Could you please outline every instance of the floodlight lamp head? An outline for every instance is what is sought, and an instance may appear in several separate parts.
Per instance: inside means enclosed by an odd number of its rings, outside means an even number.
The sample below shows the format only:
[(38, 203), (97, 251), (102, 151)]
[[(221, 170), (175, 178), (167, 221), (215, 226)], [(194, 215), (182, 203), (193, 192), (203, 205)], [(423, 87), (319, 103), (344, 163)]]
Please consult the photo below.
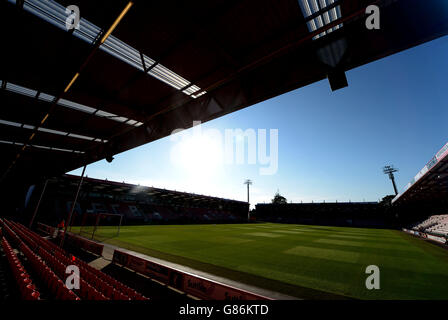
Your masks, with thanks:
[(392, 167), (394, 166), (384, 166), (383, 169), (384, 174), (390, 174), (394, 172), (397, 172), (398, 170), (399, 169)]

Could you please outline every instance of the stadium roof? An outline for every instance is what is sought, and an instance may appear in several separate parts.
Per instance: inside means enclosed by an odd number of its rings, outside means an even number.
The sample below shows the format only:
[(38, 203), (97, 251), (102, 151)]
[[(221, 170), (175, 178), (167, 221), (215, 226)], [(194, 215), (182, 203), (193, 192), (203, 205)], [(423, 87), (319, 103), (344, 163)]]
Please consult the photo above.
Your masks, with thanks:
[[(166, 201), (178, 203), (186, 203), (198, 205), (218, 205), (220, 204), (244, 206), (247, 202), (196, 194), (145, 186), (107, 180), (95, 179), (96, 178), (85, 177), (82, 183), (82, 188), (83, 192), (93, 192), (111, 195), (132, 195), (143, 194), (149, 196), (154, 199), (158, 199), (162, 201)], [(56, 185), (59, 190), (71, 190), (76, 189), (80, 181), (80, 177), (75, 175), (66, 174), (59, 177), (50, 179), (48, 183)]]
[[(152, 2), (65, 0), (10, 0), (1, 2), (0, 19), (3, 45), (0, 74), (0, 176), (15, 181), (27, 181), (60, 174), (169, 135), (174, 129), (191, 127), (194, 120), (204, 122), (300, 87), (328, 78), (333, 90), (346, 86), (345, 71), (448, 34), (447, 4), (446, 0), (318, 0), (236, 0), (181, 2), (168, 0)], [(368, 30), (365, 25), (367, 5), (374, 3), (381, 8), (381, 30)], [(65, 8), (70, 5), (78, 5), (81, 18), (78, 29), (66, 29), (66, 21), (71, 12)]]
[(442, 148), (405, 187), (403, 191), (392, 200), (392, 203), (399, 204), (406, 202), (425, 200), (429, 200), (448, 199), (448, 142)]

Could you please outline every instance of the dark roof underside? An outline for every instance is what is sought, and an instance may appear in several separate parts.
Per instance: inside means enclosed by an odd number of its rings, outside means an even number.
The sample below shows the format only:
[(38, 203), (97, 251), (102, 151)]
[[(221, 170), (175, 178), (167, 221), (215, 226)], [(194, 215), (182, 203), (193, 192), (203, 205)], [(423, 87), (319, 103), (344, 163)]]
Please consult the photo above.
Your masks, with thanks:
[(438, 201), (446, 201), (448, 198), (448, 142), (425, 166), (412, 180), (405, 188), (404, 191), (397, 195), (392, 201), (395, 205), (406, 204), (411, 204), (415, 202)]
[[(32, 181), (47, 176), (54, 176), (169, 135), (175, 128), (190, 128), (194, 120), (205, 122), (286, 92), (315, 82), (439, 37), (448, 34), (447, 4), (445, 0), (421, 0), (371, 1), (353, 0), (337, 1), (343, 26), (317, 39), (309, 31), (298, 0), (237, 0), (180, 2), (166, 1), (136, 1), (111, 35), (137, 52), (137, 62), (127, 62), (104, 50), (97, 49), (68, 92), (63, 94), (64, 89), (92, 51), (93, 44), (48, 22), (24, 9), (31, 1), (18, 2), (2, 1), (0, 12), (0, 32), (2, 41), (0, 107), (0, 171), (5, 180)], [(79, 5), (81, 17), (101, 30), (107, 30), (126, 5), (128, 1), (58, 1), (62, 6)], [(372, 31), (365, 27), (365, 9), (369, 3), (377, 3), (381, 9), (381, 29)], [(170, 85), (156, 77), (157, 71), (174, 80)], [(43, 126), (38, 126), (49, 110), (50, 114)], [(52, 107), (52, 97), (62, 97)], [(143, 71), (135, 65), (143, 65), (142, 56), (146, 63)], [(34, 139), (29, 143), (29, 137), (34, 132)]]

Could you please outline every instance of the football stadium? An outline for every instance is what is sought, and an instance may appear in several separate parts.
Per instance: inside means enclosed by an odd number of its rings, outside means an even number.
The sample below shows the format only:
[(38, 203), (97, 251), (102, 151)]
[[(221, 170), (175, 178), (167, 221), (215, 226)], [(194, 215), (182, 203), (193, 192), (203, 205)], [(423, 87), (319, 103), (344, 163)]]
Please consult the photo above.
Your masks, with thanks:
[[(304, 187), (343, 193), (339, 201), (286, 198), (277, 190), (273, 200), (257, 195), (257, 181), (266, 181), (276, 190), (282, 178), (273, 174), (269, 180), (237, 181), (228, 193), (223, 179), (215, 179), (205, 187), (212, 195), (196, 191), (202, 181), (199, 174), (188, 180), (183, 191), (135, 181), (108, 168), (118, 162), (127, 167), (137, 166), (129, 152), (138, 152), (182, 131), (194, 130), (196, 122), (207, 122), (239, 115), (247, 107), (254, 111), (266, 102), (323, 82), (327, 88), (328, 97), (313, 96), (313, 103), (319, 104), (319, 99), (344, 99), (344, 92), (357, 84), (348, 83), (346, 74), (423, 47), (448, 40), (448, 3), (444, 0), (284, 0), (197, 1), (183, 4), (172, 1), (121, 1), (9, 0), (1, 2), (1, 27), (4, 48), (1, 61), (0, 94), (0, 193), (2, 208), (0, 215), (0, 301), (116, 300), (149, 302), (163, 300), (193, 303), (198, 300), (447, 300), (448, 292), (448, 135), (425, 141), (423, 149), (409, 141), (401, 143), (411, 146), (398, 164), (416, 176), (406, 185), (399, 183), (396, 167), (388, 165), (374, 173), (388, 183), (373, 201), (350, 200), (352, 190), (368, 189), (376, 183), (366, 175), (361, 186), (350, 186), (339, 178), (331, 183), (325, 178)], [(329, 150), (321, 163), (324, 168), (348, 152), (338, 146), (336, 155)], [(200, 162), (186, 164), (197, 172), (209, 170), (210, 157)], [(106, 173), (91, 176), (89, 170), (102, 161)], [(404, 154), (398, 135), (391, 140), (397, 155)], [(281, 168), (293, 175), (299, 165), (297, 160)], [(158, 169), (164, 176), (177, 169), (166, 163)], [(354, 170), (368, 171), (371, 163), (351, 164)], [(430, 107), (426, 110), (414, 110), (423, 123)], [(446, 106), (448, 100), (442, 94), (433, 101)], [(309, 166), (317, 156), (310, 155), (301, 165)], [(379, 156), (385, 165), (390, 161), (386, 151)], [(289, 141), (289, 147), (296, 148), (300, 140)], [(433, 117), (446, 120), (446, 111)], [(197, 152), (190, 144), (185, 154)], [(396, 193), (390, 195), (389, 177)], [(272, 110), (267, 117), (275, 118), (277, 111)], [(411, 127), (414, 136), (422, 129)], [(154, 167), (148, 158), (143, 166)], [(391, 91), (400, 84), (390, 82)], [(438, 68), (445, 79), (447, 70)], [(341, 110), (341, 118), (351, 116)], [(411, 73), (402, 77), (420, 77)]]

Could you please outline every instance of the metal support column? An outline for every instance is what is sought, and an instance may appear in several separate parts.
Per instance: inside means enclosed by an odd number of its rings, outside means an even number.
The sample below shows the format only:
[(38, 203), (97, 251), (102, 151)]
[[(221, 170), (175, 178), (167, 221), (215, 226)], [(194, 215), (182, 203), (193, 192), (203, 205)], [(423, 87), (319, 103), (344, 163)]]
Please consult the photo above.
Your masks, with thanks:
[(31, 229), (33, 223), (36, 216), (42, 199), (46, 189), (48, 181), (48, 179), (46, 179), (45, 182), (43, 189), (40, 196), (39, 200), (33, 213), (33, 215), (30, 221), (29, 225), (29, 229)]
[(252, 183), (253, 182), (249, 179), (248, 179), (243, 183), (247, 185), (247, 194), (248, 210), (248, 215), (247, 217), (249, 222), (250, 220), (250, 209), (249, 192), (249, 187)]
[(120, 220), (118, 228), (117, 236), (119, 236), (120, 230), (122, 224), (122, 220), (123, 216), (122, 214), (120, 217)]
[(72, 206), (67, 219), (64, 230), (61, 240), (60, 247), (62, 248), (64, 244), (65, 239), (68, 226), (71, 224), (71, 220), (73, 212), (77, 202), (78, 197), (81, 187), (84, 178), (84, 174), (86, 169), (86, 164), (83, 168), (80, 180), (78, 186), (74, 201), (73, 200)]

